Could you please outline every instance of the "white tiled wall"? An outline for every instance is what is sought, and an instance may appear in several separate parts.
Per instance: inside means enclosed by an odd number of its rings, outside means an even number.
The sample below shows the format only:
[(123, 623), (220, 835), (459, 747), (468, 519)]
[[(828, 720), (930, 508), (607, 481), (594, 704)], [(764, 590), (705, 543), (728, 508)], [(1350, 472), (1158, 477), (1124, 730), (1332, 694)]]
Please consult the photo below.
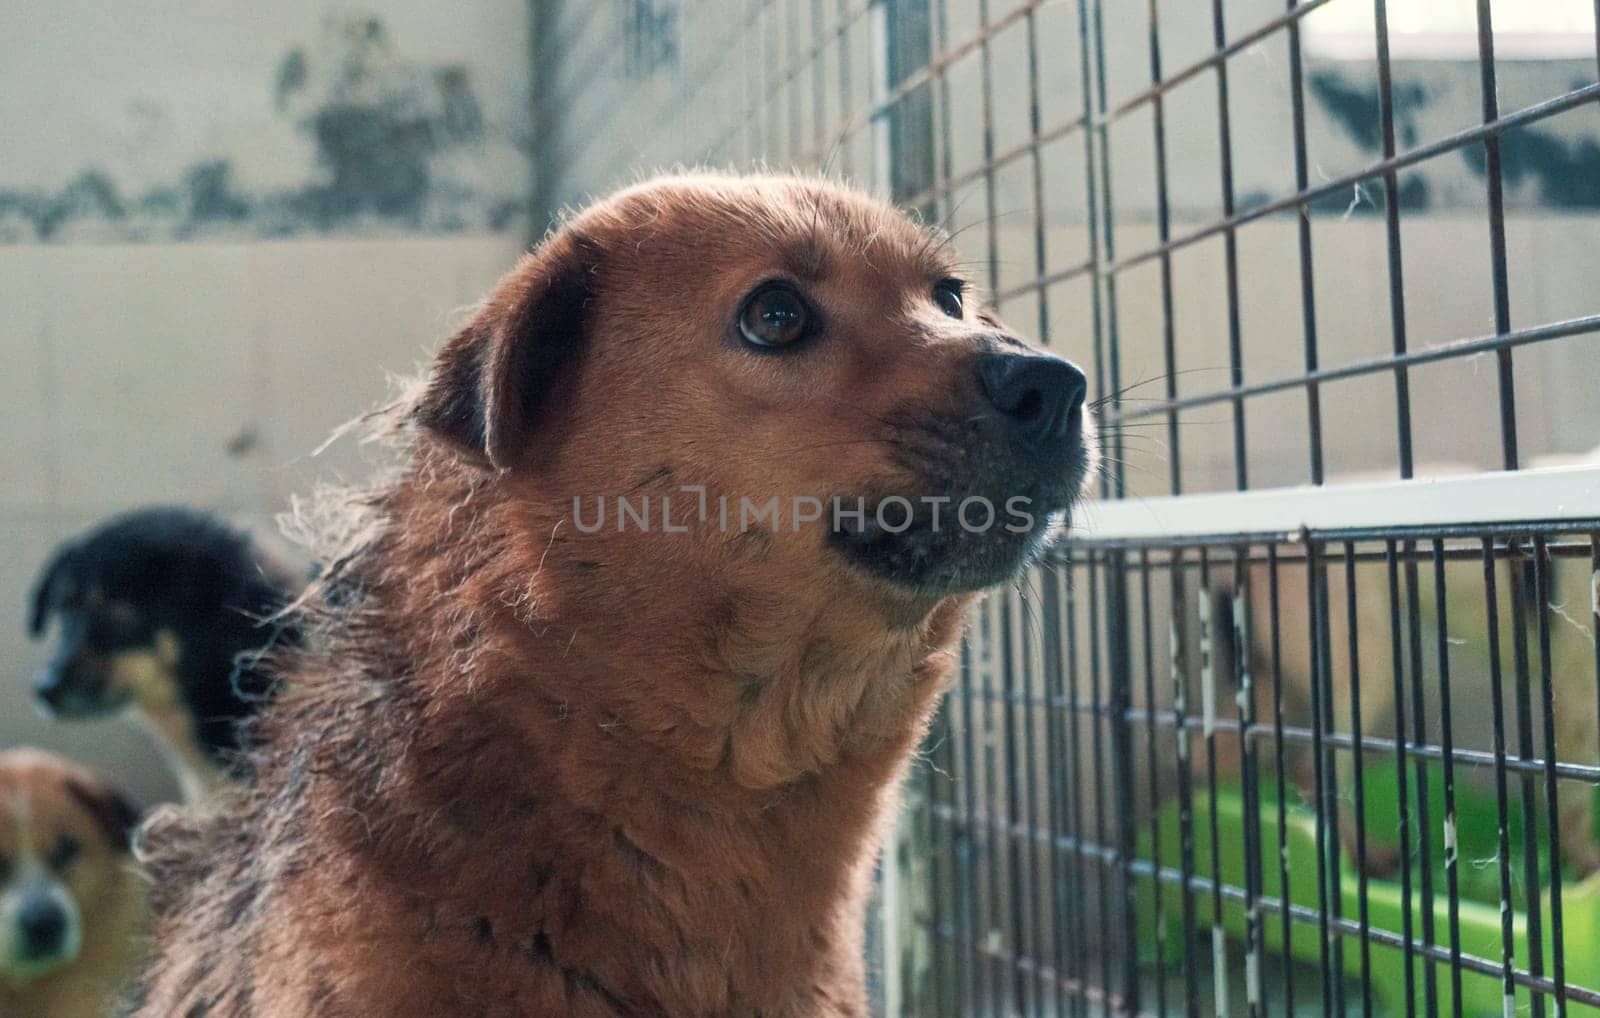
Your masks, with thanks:
[(481, 297), (520, 252), (514, 235), (436, 239), (401, 238), (222, 244), (0, 246), (0, 543), (0, 748), (25, 743), (59, 750), (107, 771), (147, 802), (173, 793), (173, 786), (142, 733), (125, 721), (70, 725), (46, 720), (34, 711), (25, 691), (46, 650), (25, 637), (26, 600), (37, 570), (58, 542), (109, 513), (153, 502), (178, 502), (207, 507), (266, 530), (291, 493), (308, 490), (318, 479), (361, 478), (367, 469), (353, 441), (339, 442), (316, 459), (309, 454), (333, 429), (384, 398), (388, 375), (415, 371), (468, 306)]

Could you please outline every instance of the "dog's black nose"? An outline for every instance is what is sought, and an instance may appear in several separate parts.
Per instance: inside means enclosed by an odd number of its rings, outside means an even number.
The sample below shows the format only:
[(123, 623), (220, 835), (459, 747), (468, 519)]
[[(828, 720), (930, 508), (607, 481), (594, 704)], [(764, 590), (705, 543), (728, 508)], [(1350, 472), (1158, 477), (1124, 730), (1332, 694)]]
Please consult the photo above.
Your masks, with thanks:
[(18, 913), (17, 922), (22, 941), (27, 951), (32, 954), (47, 954), (59, 948), (67, 931), (67, 915), (58, 903), (46, 897), (37, 897), (23, 903)]
[(1037, 442), (1047, 442), (1065, 437), (1076, 421), (1086, 395), (1086, 379), (1082, 371), (1066, 360), (1045, 354), (983, 353), (978, 356), (978, 371), (983, 389), (991, 404), (1015, 424), (1028, 439)]
[(65, 687), (62, 678), (62, 670), (55, 666), (49, 666), (37, 673), (32, 684), (32, 691), (36, 699), (52, 708), (57, 708)]

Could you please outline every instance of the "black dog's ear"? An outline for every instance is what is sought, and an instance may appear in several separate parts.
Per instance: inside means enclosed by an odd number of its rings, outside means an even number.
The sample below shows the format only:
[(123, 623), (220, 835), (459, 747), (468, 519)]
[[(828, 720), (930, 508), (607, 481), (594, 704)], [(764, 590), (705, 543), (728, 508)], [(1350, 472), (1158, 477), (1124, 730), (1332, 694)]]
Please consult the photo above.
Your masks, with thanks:
[(106, 834), (109, 841), (121, 851), (131, 851), (133, 833), (140, 819), (140, 810), (120, 792), (87, 774), (74, 774), (67, 778), (66, 786), (70, 794), (90, 813)]
[(70, 544), (59, 549), (41, 572), (36, 582), (31, 600), (32, 605), (29, 620), (29, 635), (36, 638), (42, 634), (50, 617), (69, 597), (71, 585), (75, 582), (76, 548)]
[(529, 445), (541, 402), (560, 369), (571, 360), (581, 343), (594, 273), (599, 261), (599, 247), (583, 236), (568, 229), (552, 237), (522, 261), (498, 286), (470, 323), (449, 339), (437, 357), (427, 386), (414, 411), (416, 421), (477, 459), (501, 470), (515, 465)]

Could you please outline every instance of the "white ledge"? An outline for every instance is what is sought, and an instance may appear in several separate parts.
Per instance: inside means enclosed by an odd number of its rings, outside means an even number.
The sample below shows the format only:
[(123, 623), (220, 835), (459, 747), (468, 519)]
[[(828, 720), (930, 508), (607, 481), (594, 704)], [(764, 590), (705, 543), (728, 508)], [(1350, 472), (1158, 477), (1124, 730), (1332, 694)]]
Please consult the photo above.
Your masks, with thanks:
[(1075, 511), (1072, 538), (1087, 540), (1123, 540), (1240, 535), (1292, 535), (1302, 531), (1355, 530), (1600, 519), (1600, 466), (1582, 465), (1408, 480), (1329, 485), (1088, 502)]

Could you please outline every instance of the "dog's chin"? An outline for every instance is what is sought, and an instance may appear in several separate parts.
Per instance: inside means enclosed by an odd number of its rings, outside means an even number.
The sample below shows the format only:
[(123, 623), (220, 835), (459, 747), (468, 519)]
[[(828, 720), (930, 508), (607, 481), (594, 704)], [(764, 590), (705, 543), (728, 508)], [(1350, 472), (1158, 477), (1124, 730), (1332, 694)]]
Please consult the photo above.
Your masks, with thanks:
[(1070, 520), (1071, 505), (1033, 505), (1026, 518), (1007, 518), (1003, 510), (989, 527), (966, 526), (947, 508), (935, 524), (933, 511), (925, 509), (913, 513), (908, 525), (900, 526), (902, 516), (893, 516), (886, 526), (872, 514), (859, 521), (846, 518), (830, 534), (830, 544), (852, 567), (911, 595), (931, 599), (976, 592), (1009, 583), (1041, 559), (1053, 541), (1065, 533)]
[(119, 713), (131, 704), (131, 696), (108, 697), (92, 695), (69, 695), (58, 698), (55, 703), (40, 696), (35, 696), (35, 703), (39, 710), (48, 717), (59, 720), (91, 720), (107, 718)]
[(6, 983), (17, 988), (55, 974), (69, 966), (76, 960), (79, 950), (78, 945), (71, 945), (70, 950), (57, 951), (45, 956), (11, 959), (0, 959), (0, 983)]
[(19, 989), (30, 983), (56, 974), (76, 961), (82, 949), (82, 930), (79, 922), (73, 921), (68, 925), (68, 933), (59, 945), (46, 952), (31, 955), (12, 944), (0, 956), (0, 984), (6, 984)]

